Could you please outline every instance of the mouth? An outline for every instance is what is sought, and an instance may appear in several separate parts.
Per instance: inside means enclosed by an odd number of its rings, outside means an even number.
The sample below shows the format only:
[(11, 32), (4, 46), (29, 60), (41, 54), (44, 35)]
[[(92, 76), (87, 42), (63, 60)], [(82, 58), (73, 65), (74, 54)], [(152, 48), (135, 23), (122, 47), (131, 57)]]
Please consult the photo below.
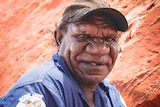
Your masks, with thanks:
[(98, 61), (99, 62), (91, 61), (82, 61), (81, 63), (80, 61), (78, 68), (82, 71), (86, 73), (84, 74), (93, 75), (102, 75), (107, 72), (109, 72), (109, 64)]
[(100, 64), (95, 63), (91, 62), (93, 63), (89, 63), (94, 66), (98, 65)]
[(82, 69), (86, 71), (88, 70), (89, 71), (93, 70), (97, 71), (104, 70), (108, 70), (106, 69), (110, 70), (112, 66), (112, 62), (110, 57), (109, 56), (103, 57), (104, 56), (99, 57), (97, 56), (95, 57), (87, 56), (85, 57), (78, 57), (76, 61), (77, 61), (78, 67), (80, 69)]
[(102, 62), (98, 62), (88, 61), (84, 61), (86, 62), (82, 62), (84, 63), (91, 66), (105, 66), (103, 65), (108, 66), (108, 64)]

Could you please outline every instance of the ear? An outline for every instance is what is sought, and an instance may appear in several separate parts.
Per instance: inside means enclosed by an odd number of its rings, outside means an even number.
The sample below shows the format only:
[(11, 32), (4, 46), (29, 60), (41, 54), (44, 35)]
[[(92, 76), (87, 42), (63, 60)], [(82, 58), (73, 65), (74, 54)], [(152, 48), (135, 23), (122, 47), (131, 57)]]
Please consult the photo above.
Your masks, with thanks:
[(55, 30), (54, 33), (54, 37), (57, 45), (59, 48), (59, 46), (61, 43), (63, 37), (62, 32), (61, 30)]

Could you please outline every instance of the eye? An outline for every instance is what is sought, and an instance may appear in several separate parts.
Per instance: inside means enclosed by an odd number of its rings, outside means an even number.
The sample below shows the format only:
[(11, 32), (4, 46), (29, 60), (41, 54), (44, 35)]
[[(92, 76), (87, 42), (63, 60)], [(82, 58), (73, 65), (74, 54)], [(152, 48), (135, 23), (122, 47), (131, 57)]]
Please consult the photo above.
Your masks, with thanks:
[(103, 38), (103, 40), (108, 42), (111, 41), (116, 41), (116, 38), (107, 36)]
[(84, 38), (82, 39), (88, 38), (88, 36), (83, 34), (79, 34), (79, 36), (78, 34), (79, 38)]
[(87, 40), (91, 38), (92, 37), (86, 34), (78, 34), (76, 37), (77, 39), (82, 40)]

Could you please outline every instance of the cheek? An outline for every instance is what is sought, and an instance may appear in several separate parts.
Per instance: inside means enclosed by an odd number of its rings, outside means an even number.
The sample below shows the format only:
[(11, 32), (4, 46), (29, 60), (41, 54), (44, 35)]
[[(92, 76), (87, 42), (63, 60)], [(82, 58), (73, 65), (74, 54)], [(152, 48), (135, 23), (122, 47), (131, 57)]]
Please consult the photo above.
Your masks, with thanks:
[(118, 54), (118, 49), (117, 44), (111, 47), (111, 53), (113, 60), (113, 64), (114, 64), (117, 58)]
[(67, 54), (68, 51), (67, 51), (69, 48), (69, 44), (67, 44), (67, 43), (63, 41), (60, 45), (59, 48), (59, 54), (62, 56), (66, 54)]
[(84, 52), (85, 48), (86, 43), (84, 41), (82, 42), (74, 40), (73, 40), (70, 45), (70, 52), (75, 55), (77, 56), (82, 53), (83, 50)]
[(76, 42), (73, 40), (69, 40), (71, 41), (63, 41), (61, 45), (60, 46), (59, 50), (59, 54), (65, 58), (66, 59), (72, 61), (76, 60), (76, 58), (83, 50), (83, 46), (82, 45), (83, 43)]
[(71, 53), (76, 53), (77, 54), (81, 52), (82, 50), (82, 46), (80, 44), (76, 43), (72, 43), (70, 46), (70, 49)]

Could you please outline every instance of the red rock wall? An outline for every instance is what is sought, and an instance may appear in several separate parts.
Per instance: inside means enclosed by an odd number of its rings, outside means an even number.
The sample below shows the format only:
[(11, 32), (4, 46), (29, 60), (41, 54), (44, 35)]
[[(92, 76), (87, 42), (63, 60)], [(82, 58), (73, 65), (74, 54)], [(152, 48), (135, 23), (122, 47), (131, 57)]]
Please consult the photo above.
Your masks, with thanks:
[(19, 0), (1, 0), (0, 3), (0, 21), (1, 19), (0, 26), (0, 51), (1, 49), (0, 56), (0, 82), (1, 80), (0, 89), (1, 87), (0, 95), (3, 95), (12, 85), (23, 73), (32, 68), (51, 58), (52, 54), (56, 51), (55, 45), (53, 42), (53, 37), (52, 32), (56, 23), (57, 23), (61, 13), (62, 13), (62, 10), (69, 1), (68, 2), (64, 2), (64, 0), (29, 0), (25, 1)]
[[(129, 107), (160, 107), (160, 41), (160, 4), (159, 0), (108, 0), (111, 4), (113, 6), (120, 10), (125, 14), (127, 19), (129, 23), (129, 30), (125, 33), (123, 33), (119, 43), (120, 45), (120, 54), (115, 67), (111, 74), (106, 79), (115, 83), (121, 92), (128, 106)], [(4, 0), (0, 2), (0, 51), (1, 49), (0, 56), (0, 90), (0, 96), (4, 95), (4, 94), (24, 72), (38, 65), (51, 58), (52, 54), (56, 52), (55, 44), (53, 38), (52, 32), (56, 23), (58, 22), (63, 9), (71, 0), (32, 0), (28, 1)]]
[[(129, 107), (160, 107), (160, 2), (156, 0), (152, 0), (152, 1), (147, 0), (142, 2), (138, 1), (132, 1), (125, 2), (121, 8), (121, 10), (125, 12), (129, 23), (129, 28), (128, 32), (124, 33), (121, 38), (120, 43), (120, 55), (116, 65), (114, 69), (110, 75), (107, 79), (115, 83), (121, 92)], [(129, 6), (129, 2), (133, 5)], [(126, 11), (126, 10), (130, 10), (131, 11)]]

